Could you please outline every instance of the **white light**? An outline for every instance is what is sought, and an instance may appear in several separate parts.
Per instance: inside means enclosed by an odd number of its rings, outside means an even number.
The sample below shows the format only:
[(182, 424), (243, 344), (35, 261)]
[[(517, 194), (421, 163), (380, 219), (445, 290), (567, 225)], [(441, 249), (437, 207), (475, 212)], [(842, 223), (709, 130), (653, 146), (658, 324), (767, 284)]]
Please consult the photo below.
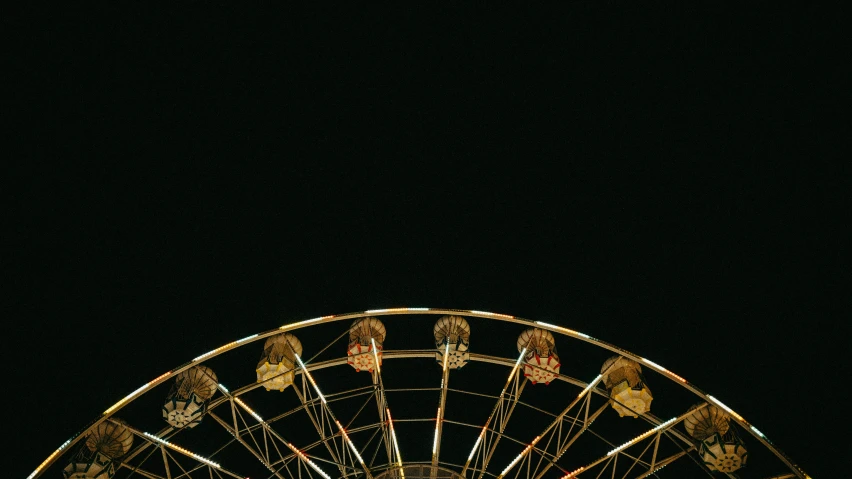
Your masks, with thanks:
[(485, 434), (487, 429), (487, 424), (482, 430), (481, 434), (478, 436), (476, 441), (470, 454), (469, 453), (468, 461), (472, 460), (473, 457), (482, 439)]
[(738, 414), (732, 410), (720, 401), (711, 395), (707, 395), (708, 398), (730, 414), (734, 416), (741, 421), (745, 420)]
[(686, 380), (679, 376), (675, 374), (658, 364), (652, 361), (645, 358), (639, 358), (644, 362), (649, 365), (657, 369), (662, 372), (667, 374), (682, 382), (686, 383)]
[(154, 385), (160, 382), (171, 374), (171, 370), (159, 376), (153, 380), (143, 385), (136, 390), (129, 394), (106, 410), (103, 414), (106, 415), (110, 414), (113, 411), (121, 406), (129, 400), (150, 386)]
[(327, 316), (314, 318), (293, 323), (288, 324), (280, 327), (279, 330), (293, 329), (309, 324), (327, 319), (333, 318), (335, 316), (331, 315), (332, 316)]
[[(389, 408), (385, 408), (388, 416), (388, 421), (391, 433), (394, 449), (396, 453), (399, 467), (402, 468), (403, 465), (401, 455), (398, 446), (398, 442), (396, 437), (392, 419), (391, 414)], [(400, 470), (402, 475), (402, 479), (404, 479), (404, 474), (400, 468)]]
[(439, 407), (437, 412), (436, 421), (435, 431), (434, 435), (432, 452), (433, 456), (436, 454), (438, 438), (439, 430), (439, 425), (441, 421), (441, 408)]
[(492, 316), (509, 319), (514, 319), (514, 316), (504, 314), (489, 312), (474, 310), (470, 310), (470, 313), (478, 315), (483, 315)]
[(232, 348), (242, 343), (254, 338), (259, 335), (255, 334), (236, 341), (228, 343), (220, 347), (203, 354), (195, 358), (192, 362), (196, 362), (200, 360), (208, 357), (215, 354), (223, 352)]
[(322, 470), (311, 460), (302, 452), (289, 443), (285, 444), (301, 459), (305, 462), (317, 472), (325, 479), (331, 479), (329, 475)]
[(578, 398), (581, 398), (590, 391), (593, 386), (602, 378), (602, 375), (598, 375), (592, 382), (588, 384), (586, 388), (578, 395)]
[(525, 346), (522, 350), (510, 374), (506, 384), (501, 392), (501, 396), (503, 395), (511, 382), (521, 362), (524, 359), (527, 348)]
[(36, 468), (30, 475), (27, 479), (32, 479), (40, 471), (56, 456), (70, 444), (73, 438), (66, 441)]
[(356, 456), (360, 463), (364, 466), (364, 462), (359, 453), (343, 427), (340, 422), (336, 419), (336, 424), (337, 424), (342, 435), (346, 441), (352, 451)]
[(563, 333), (582, 337), (590, 340), (590, 336), (570, 329), (544, 322), (539, 321), (535, 321), (535, 323), (546, 328), (553, 329)]
[(201, 462), (216, 468), (222, 468), (219, 464), (185, 449), (160, 438), (150, 433), (144, 432), (143, 434), (153, 440), (183, 454), (187, 455)]
[(751, 429), (757, 434), (761, 437), (765, 439), (767, 437), (755, 427), (754, 426), (750, 426)]
[(229, 390), (223, 385), (220, 383), (219, 382), (218, 386), (224, 393), (229, 394)]
[(521, 453), (517, 455), (511, 463), (501, 472), (500, 477), (504, 476), (512, 468), (533, 448), (540, 438), (538, 435)]
[(315, 381), (298, 354), (294, 354), (296, 358), (313, 387), (317, 394), (320, 398), (323, 403), (326, 404), (326, 400), (325, 398), (319, 389)]
[(640, 441), (648, 437), (654, 433), (659, 431), (664, 428), (676, 421), (677, 421), (678, 417), (675, 417), (658, 425), (652, 429), (621, 445), (610, 451), (606, 456), (611, 456)]
[(377, 350), (374, 338), (371, 337), (372, 351), (374, 356), (376, 367), (377, 373), (381, 374), (379, 360), (377, 353)]
[(262, 423), (264, 422), (264, 421), (260, 415), (255, 412), (249, 407), (238, 397), (234, 397), (234, 401), (236, 402), (241, 406), (248, 412), (257, 420)]
[(401, 307), (397, 308), (374, 309), (365, 311), (366, 314), (392, 313), (399, 312), (405, 312), (415, 310), (428, 310), (428, 308), (416, 308)]

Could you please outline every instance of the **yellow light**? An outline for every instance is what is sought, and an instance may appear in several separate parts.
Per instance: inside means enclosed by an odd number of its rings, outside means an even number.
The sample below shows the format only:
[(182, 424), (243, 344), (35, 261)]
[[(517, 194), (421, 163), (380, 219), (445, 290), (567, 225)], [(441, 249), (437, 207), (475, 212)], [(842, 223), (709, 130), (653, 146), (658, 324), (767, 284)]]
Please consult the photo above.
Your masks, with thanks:
[(514, 319), (514, 316), (504, 314), (489, 312), (474, 310), (469, 310), (471, 314), (484, 315), (499, 317), (509, 319)]
[(574, 477), (585, 469), (585, 467), (581, 467), (564, 476), (560, 479), (568, 479)]
[(389, 408), (386, 408), (391, 435), (395, 452), (396, 452), (398, 463), (402, 477), (404, 479), (404, 472), (402, 472), (402, 467), (403, 465), (401, 455), (398, 447), (398, 443), (394, 428), (392, 419), (391, 414)]
[(556, 330), (556, 331), (571, 335), (582, 337), (587, 339), (591, 339), (589, 335), (584, 334), (570, 329), (544, 322), (539, 321), (535, 321), (535, 323), (545, 328), (550, 329)]
[(161, 375), (149, 382), (143, 385), (113, 405), (105, 411), (104, 411), (103, 415), (107, 415), (115, 410), (120, 407), (139, 393), (149, 387), (157, 384), (166, 378), (171, 374), (171, 370)]
[[(443, 361), (443, 371), (445, 372), (447, 369), (448, 358), (449, 340), (447, 340)], [(442, 380), (442, 389), (443, 387), (443, 378)]]
[(329, 319), (334, 317), (334, 315), (327, 316), (319, 317), (288, 324), (280, 327), (279, 330), (286, 330), (298, 328), (305, 325)]
[(434, 456), (436, 453), (437, 445), (439, 429), (439, 424), (441, 421), (441, 408), (439, 407), (437, 411), (435, 431), (433, 442), (433, 446), (432, 453)]

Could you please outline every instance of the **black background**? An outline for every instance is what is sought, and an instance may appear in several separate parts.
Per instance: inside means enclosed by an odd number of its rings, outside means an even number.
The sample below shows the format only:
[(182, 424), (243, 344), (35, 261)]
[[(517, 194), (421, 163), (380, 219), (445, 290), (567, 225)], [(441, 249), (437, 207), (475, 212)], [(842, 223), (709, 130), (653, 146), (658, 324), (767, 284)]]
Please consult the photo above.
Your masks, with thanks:
[(400, 305), (488, 310), (563, 324), (652, 358), (725, 401), (758, 427), (814, 477), (831, 473), (832, 435), (845, 428), (849, 371), (843, 356), (848, 316), (846, 209), (839, 207), (847, 195), (848, 85), (840, 41), (841, 15), (823, 5), (758, 3), (741, 6), (575, 2), (561, 6), (513, 7), (439, 5), (372, 8), (358, 5), (266, 10), (211, 2), (185, 2), (177, 6), (86, 5), (59, 11), (18, 11), (6, 18), (11, 77), (19, 82), (8, 100), (14, 169), (7, 170), (10, 217), (3, 268), (11, 287), (5, 303), (8, 389), (13, 476), (27, 475), (63, 441), (109, 405), (160, 373), (218, 345), (298, 319)]

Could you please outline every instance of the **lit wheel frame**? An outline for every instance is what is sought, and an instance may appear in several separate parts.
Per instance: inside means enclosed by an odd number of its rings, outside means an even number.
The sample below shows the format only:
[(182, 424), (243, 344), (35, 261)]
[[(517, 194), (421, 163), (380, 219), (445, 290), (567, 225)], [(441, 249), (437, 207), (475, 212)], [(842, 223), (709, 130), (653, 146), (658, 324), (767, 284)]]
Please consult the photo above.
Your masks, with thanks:
[[(151, 380), (115, 404), (54, 451), (26, 478), (59, 478), (74, 450), (103, 422), (125, 419), (135, 438), (133, 448), (117, 461), (115, 478), (139, 476), (146, 479), (223, 478), (379, 477), (397, 479), (444, 478), (568, 479), (572, 477), (678, 477), (684, 473), (707, 477), (810, 478), (787, 456), (735, 411), (678, 375), (648, 359), (582, 333), (553, 324), (485, 311), (424, 308), (392, 308), (320, 317), (291, 323), (220, 346)], [(295, 367), (295, 382), (283, 392), (267, 391), (256, 381), (228, 385), (229, 377), (219, 375), (219, 392), (209, 401), (202, 425), (207, 431), (173, 429), (157, 417), (164, 393), (172, 377), (197, 365), (238, 361), (251, 374), (258, 354), (257, 342), (274, 335), (319, 327), (330, 328), (331, 341), (319, 348), (314, 358), (309, 350)], [(416, 342), (425, 349), (393, 348), (400, 322), (419, 322), (427, 334), (439, 315), (457, 315), (486, 324), (489, 320), (519, 325), (517, 332), (530, 327), (554, 332), (563, 354), (562, 374), (549, 385), (531, 385), (519, 371), (523, 357), (477, 353), (483, 343), (496, 339), (473, 326), (470, 364), (460, 370), (442, 371), (426, 334)], [(588, 362), (568, 359), (571, 349), (584, 343), (605, 357), (615, 354), (638, 362), (643, 368), (655, 394), (654, 409), (638, 418), (618, 418), (595, 370), (603, 362), (585, 364), (585, 378), (566, 375)], [(719, 407), (729, 415), (731, 424), (749, 443), (749, 465), (730, 475), (706, 469), (697, 453), (702, 443), (689, 436), (680, 425), (692, 407)], [(347, 364), (344, 341), (352, 321), (373, 316), (388, 322), (381, 367), (372, 373), (356, 372)], [(665, 407), (665, 393), (679, 390), (680, 402)], [(511, 352), (515, 337), (497, 339)], [(453, 403), (467, 401), (468, 406), (454, 415)], [(407, 383), (397, 388), (390, 379), (393, 375)], [(154, 434), (141, 428), (150, 424)]]

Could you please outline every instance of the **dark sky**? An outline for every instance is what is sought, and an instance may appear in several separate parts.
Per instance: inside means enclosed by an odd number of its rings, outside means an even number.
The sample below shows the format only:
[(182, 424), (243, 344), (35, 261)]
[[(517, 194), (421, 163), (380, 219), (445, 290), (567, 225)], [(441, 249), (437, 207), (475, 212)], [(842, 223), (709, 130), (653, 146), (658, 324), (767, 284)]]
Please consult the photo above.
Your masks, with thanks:
[(827, 442), (847, 399), (837, 388), (849, 377), (841, 337), (848, 336), (847, 236), (849, 171), (848, 158), (848, 85), (839, 38), (842, 16), (821, 5), (760, 3), (748, 7), (579, 2), (525, 12), (451, 6), (386, 9), (346, 7), (265, 11), (204, 2), (186, 2), (168, 13), (151, 6), (83, 6), (63, 12), (19, 12), (7, 19), (17, 90), (10, 92), (14, 124), (6, 133), (23, 146), (10, 158), (26, 168), (4, 175), (13, 183), (3, 268), (14, 292), (4, 300), (10, 346), (6, 362), (19, 409), (7, 410), (21, 439), (13, 449), (13, 476), (27, 475), (55, 448), (114, 401), (168, 369), (223, 343), (300, 318), (402, 305), (489, 310), (562, 324), (653, 358), (735, 407), (814, 477), (831, 472)]

